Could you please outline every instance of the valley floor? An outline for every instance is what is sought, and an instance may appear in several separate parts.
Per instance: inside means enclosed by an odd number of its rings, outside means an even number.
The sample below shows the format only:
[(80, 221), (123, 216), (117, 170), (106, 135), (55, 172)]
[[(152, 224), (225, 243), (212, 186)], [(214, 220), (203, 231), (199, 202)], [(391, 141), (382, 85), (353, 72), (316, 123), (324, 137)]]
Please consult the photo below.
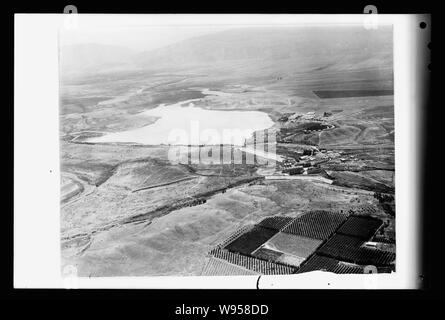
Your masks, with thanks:
[[(61, 221), (62, 267), (74, 265), (80, 276), (144, 276), (167, 275), (200, 275), (208, 258), (206, 253), (240, 227), (256, 223), (266, 216), (283, 216), (296, 217), (309, 210), (353, 211), (359, 214), (370, 214), (389, 222), (384, 237), (394, 241), (395, 218), (389, 214), (393, 203), (385, 203), (375, 195), (394, 195), (394, 121), (392, 96), (359, 96), (334, 98), (304, 97), (289, 90), (291, 83), (286, 81), (231, 85), (216, 76), (209, 91), (201, 92), (209, 80), (189, 76), (179, 77), (175, 82), (167, 76), (158, 76), (156, 80), (135, 79), (131, 84), (141, 90), (124, 91), (131, 81), (126, 81), (119, 99), (110, 99), (80, 106), (67, 97), (61, 113), (61, 160), (62, 182)], [(277, 152), (280, 160), (274, 168), (268, 168), (258, 164), (175, 164), (168, 160), (169, 147), (164, 145), (150, 146), (127, 143), (88, 143), (88, 139), (108, 133), (119, 132), (152, 124), (157, 117), (143, 117), (140, 113), (149, 108), (153, 108), (161, 101), (173, 103), (187, 99), (198, 99), (196, 106), (203, 109), (222, 110), (246, 110), (266, 112), (274, 122), (273, 129), (278, 132)], [(72, 97), (84, 96), (85, 100), (96, 99), (89, 93), (93, 87), (98, 94), (109, 93), (110, 85), (90, 84), (64, 86), (65, 96)], [(286, 170), (297, 168), (305, 174), (290, 175)]]

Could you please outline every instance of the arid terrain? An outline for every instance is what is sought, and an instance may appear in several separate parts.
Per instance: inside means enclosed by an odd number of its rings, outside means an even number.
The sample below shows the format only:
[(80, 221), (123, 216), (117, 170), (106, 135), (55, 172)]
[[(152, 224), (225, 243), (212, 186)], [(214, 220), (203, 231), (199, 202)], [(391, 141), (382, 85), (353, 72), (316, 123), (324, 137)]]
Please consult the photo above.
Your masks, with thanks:
[[(376, 32), (352, 27), (344, 30), (330, 28), (230, 31), (194, 38), (156, 50), (137, 54), (126, 60), (125, 69), (105, 65), (81, 74), (65, 72), (64, 59), (74, 59), (69, 53), (61, 54), (60, 138), (61, 172), (61, 236), (62, 266), (74, 265), (80, 276), (124, 276), (256, 274), (261, 272), (231, 263), (221, 267), (222, 260), (208, 253), (241, 228), (258, 224), (266, 217), (302, 217), (306, 212), (319, 211), (376, 218), (382, 223), (365, 239), (384, 252), (395, 252), (394, 110), (392, 61), (392, 31), (389, 26)], [(229, 159), (222, 163), (175, 163), (169, 160), (170, 145), (127, 142), (94, 142), (99, 137), (140, 129), (155, 124), (161, 118), (145, 114), (161, 105), (179, 104), (192, 99), (194, 107), (212, 111), (251, 111), (266, 113), (273, 124), (269, 129), (276, 133), (276, 151), (280, 160), (272, 167), (261, 164), (232, 163)], [(280, 255), (276, 263), (297, 268), (325, 239), (329, 243), (336, 237), (311, 240), (300, 239), (301, 249), (295, 248), (294, 240), (281, 233), (252, 253), (255, 258), (268, 260), (268, 250), (302, 252), (297, 254)], [(246, 155), (245, 149), (224, 145), (222, 149)], [(314, 33), (319, 41), (311, 41)]]

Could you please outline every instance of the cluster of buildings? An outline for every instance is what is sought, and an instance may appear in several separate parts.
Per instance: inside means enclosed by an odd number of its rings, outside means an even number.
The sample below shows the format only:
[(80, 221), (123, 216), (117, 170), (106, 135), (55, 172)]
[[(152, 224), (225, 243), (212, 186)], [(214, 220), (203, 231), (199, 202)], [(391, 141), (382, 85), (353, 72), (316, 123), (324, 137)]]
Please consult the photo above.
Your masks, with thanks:
[(316, 154), (318, 153), (318, 149), (314, 148), (308, 149), (302, 149), (294, 152), (294, 155), (291, 157), (286, 157), (285, 160), (281, 162), (281, 172), (285, 174), (293, 175), (300, 174), (307, 174), (318, 173), (318, 170), (313, 169), (318, 168), (318, 164), (320, 161), (320, 159), (317, 159)]
[(324, 112), (323, 115), (318, 115), (314, 112), (310, 111), (312, 112), (300, 113), (289, 113), (284, 115), (284, 116), (280, 119), (286, 121), (294, 122), (298, 120), (302, 120), (311, 121), (309, 120), (317, 121), (321, 121), (325, 120), (323, 118), (329, 117), (332, 116), (332, 112)]
[(336, 161), (345, 162), (358, 159), (355, 155), (344, 155), (342, 151), (338, 152), (321, 148), (312, 147), (294, 151), (292, 156), (286, 157), (280, 164), (282, 173), (290, 175), (303, 174), (318, 174), (324, 171), (320, 168), (320, 164), (333, 160)]

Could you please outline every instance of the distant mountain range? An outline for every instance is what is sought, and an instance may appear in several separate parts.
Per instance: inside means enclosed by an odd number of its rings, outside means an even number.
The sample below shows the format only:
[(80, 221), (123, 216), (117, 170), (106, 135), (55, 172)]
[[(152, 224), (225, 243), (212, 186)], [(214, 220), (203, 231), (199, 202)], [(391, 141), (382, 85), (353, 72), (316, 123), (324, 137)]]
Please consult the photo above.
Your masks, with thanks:
[(366, 69), (391, 68), (393, 63), (392, 52), (392, 27), (380, 27), (376, 30), (366, 30), (363, 26), (346, 27), (285, 27), (263, 28), (254, 27), (224, 31), (192, 38), (157, 49), (140, 53), (118, 46), (91, 44), (65, 46), (60, 49), (60, 60), (62, 72), (73, 73), (136, 69), (170, 70), (200, 68), (217, 68), (252, 69), (268, 71), (274, 69), (275, 65), (280, 65), (282, 70), (297, 70), (301, 72), (315, 70)]
[(130, 62), (131, 62), (135, 54), (133, 51), (127, 48), (115, 45), (89, 44), (77, 44), (77, 45), (62, 46), (59, 51), (59, 63), (63, 74), (80, 74), (123, 67)]

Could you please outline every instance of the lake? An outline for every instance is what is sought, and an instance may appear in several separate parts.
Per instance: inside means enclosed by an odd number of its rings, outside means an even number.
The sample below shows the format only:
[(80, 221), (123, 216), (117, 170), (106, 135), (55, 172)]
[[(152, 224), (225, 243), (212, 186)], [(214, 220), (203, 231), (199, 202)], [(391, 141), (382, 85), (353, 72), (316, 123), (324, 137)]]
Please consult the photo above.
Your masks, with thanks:
[(167, 144), (172, 145), (200, 145), (231, 144), (239, 146), (243, 145), (246, 138), (252, 137), (253, 132), (266, 129), (271, 127), (275, 124), (266, 113), (258, 111), (232, 111), (208, 110), (197, 107), (193, 104), (200, 99), (192, 99), (169, 105), (162, 104), (155, 108), (143, 112), (138, 115), (140, 117), (160, 117), (153, 123), (143, 127), (126, 131), (111, 133), (98, 137), (94, 137), (87, 140), (88, 142), (99, 143), (110, 143), (114, 142), (153, 145)]

